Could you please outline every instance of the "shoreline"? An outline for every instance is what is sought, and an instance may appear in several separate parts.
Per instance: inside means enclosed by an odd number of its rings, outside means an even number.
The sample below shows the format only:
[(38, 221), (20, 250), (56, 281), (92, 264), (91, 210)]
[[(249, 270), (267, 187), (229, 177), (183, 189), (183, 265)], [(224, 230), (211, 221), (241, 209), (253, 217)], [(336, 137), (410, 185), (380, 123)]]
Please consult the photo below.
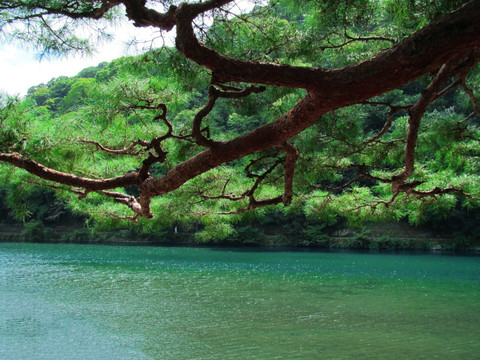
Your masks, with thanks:
[(21, 224), (0, 224), (0, 243), (35, 243), (58, 244), (81, 244), (131, 246), (152, 246), (207, 247), (255, 249), (260, 249), (298, 251), (350, 251), (373, 252), (404, 252), (447, 253), (457, 253), (476, 254), (480, 253), (480, 245), (467, 246), (451, 238), (428, 237), (424, 234), (414, 237), (409, 234), (401, 234), (397, 236), (372, 234), (368, 236), (351, 232), (346, 236), (326, 236), (321, 243), (308, 242), (303, 239), (296, 239), (273, 235), (266, 235), (259, 241), (251, 242), (247, 240), (243, 242), (227, 240), (207, 243), (196, 241), (191, 233), (178, 233), (170, 234), (153, 232), (149, 234), (136, 232), (126, 229), (111, 230), (93, 233), (87, 228), (73, 226), (43, 227), (42, 232), (26, 234), (25, 229)]
[(131, 242), (90, 242), (86, 241), (82, 242), (38, 241), (24, 241), (4, 240), (0, 237), (0, 244), (33, 244), (56, 245), (80, 245), (103, 246), (150, 247), (206, 248), (204, 249), (213, 248), (227, 251), (246, 252), (252, 251), (267, 252), (309, 252), (332, 253), (350, 253), (371, 254), (414, 255), (464, 256), (480, 256), (480, 248), (462, 249), (421, 249), (415, 248), (393, 249), (345, 248), (331, 248), (315, 246), (268, 245), (243, 245), (223, 243), (174, 243), (170, 242), (160, 243), (150, 243), (130, 241)]

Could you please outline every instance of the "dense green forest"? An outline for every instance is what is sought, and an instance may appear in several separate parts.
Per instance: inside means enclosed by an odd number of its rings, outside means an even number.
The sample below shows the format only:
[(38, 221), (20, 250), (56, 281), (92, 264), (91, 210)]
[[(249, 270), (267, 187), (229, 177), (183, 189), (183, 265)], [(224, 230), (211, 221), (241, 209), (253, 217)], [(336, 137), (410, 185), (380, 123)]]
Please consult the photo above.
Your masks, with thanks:
[[(134, 57), (126, 57), (83, 70), (75, 77), (60, 77), (31, 88), (23, 99), (2, 95), (0, 115), (0, 152), (6, 164), (0, 165), (0, 216), (6, 222), (25, 222), (26, 234), (34, 240), (44, 229), (66, 223), (85, 224), (80, 237), (119, 228), (127, 235), (167, 237), (173, 241), (187, 235), (198, 242), (227, 241), (238, 243), (262, 243), (267, 235), (275, 243), (329, 246), (331, 234), (355, 226), (358, 230), (350, 247), (370, 247), (363, 227), (370, 222), (397, 222), (423, 226), (452, 240), (458, 248), (477, 245), (480, 237), (480, 130), (478, 53), (475, 47), (463, 50), (400, 86), (348, 104), (333, 92), (331, 98), (347, 106), (334, 105), (300, 133), (274, 144), (209, 166), (209, 171), (199, 170), (180, 185), (154, 194), (143, 185), (128, 182), (130, 177), (169, 180), (180, 166), (201, 157), (206, 152), (232, 153), (227, 145), (251, 136), (286, 117), (302, 112), (302, 100), (312, 95), (311, 86), (283, 85), (280, 80), (219, 79), (229, 77), (194, 59), (177, 38), (177, 48), (165, 46)], [(275, 63), (280, 68), (340, 69), (363, 61), (391, 47), (401, 47), (404, 38), (460, 6), (462, 1), (444, 1), (427, 3), (388, 1), (262, 2), (243, 14), (232, 16), (231, 9), (220, 8), (229, 2), (209, 1), (215, 18), (198, 25), (195, 34), (205, 44), (228, 57), (244, 59), (251, 64)], [(100, 188), (98, 183), (120, 176), (127, 181), (119, 186)], [(46, 53), (61, 51), (42, 38), (35, 39)], [(385, 237), (380, 247), (404, 247)], [(86, 186), (72, 186), (77, 179), (94, 179)], [(135, 206), (145, 208), (145, 191), (148, 195), (148, 214)], [(367, 82), (354, 91), (371, 91)], [(478, 17), (477, 5), (471, 13)]]

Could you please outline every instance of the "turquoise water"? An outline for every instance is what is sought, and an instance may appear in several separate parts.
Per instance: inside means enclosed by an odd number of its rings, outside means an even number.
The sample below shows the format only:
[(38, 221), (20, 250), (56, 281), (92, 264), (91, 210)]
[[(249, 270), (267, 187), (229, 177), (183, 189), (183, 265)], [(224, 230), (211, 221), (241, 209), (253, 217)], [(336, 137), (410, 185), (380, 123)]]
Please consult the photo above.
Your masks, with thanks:
[(345, 359), (480, 359), (480, 258), (456, 256), (264, 251), (243, 251), (234, 249), (27, 244), (4, 244), (0, 245), (0, 360), (41, 359)]

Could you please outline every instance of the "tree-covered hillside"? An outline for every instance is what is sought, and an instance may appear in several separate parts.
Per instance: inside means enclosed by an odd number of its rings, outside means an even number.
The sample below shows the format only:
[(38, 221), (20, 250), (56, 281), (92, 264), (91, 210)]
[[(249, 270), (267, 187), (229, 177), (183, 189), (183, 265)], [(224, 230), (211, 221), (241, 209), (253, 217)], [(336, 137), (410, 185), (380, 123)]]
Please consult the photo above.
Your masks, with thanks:
[[(439, 224), (461, 217), (475, 224), (479, 203), (480, 110), (478, 106), (480, 1), (441, 1), (420, 3), (396, 1), (281, 1), (259, 2), (247, 12), (240, 13), (234, 1), (160, 2), (165, 11), (134, 0), (119, 2), (30, 2), (14, 1), (2, 7), (2, 32), (14, 39), (28, 40), (47, 53), (89, 47), (68, 30), (79, 18), (96, 24), (97, 18), (121, 16), (113, 9), (122, 3), (127, 17), (137, 26), (154, 26), (162, 30), (177, 29), (176, 48), (162, 47), (136, 57), (124, 58), (83, 70), (74, 78), (58, 78), (30, 89), (24, 100), (2, 96), (0, 152), (3, 201), (0, 211), (25, 221), (39, 215), (39, 211), (31, 208), (44, 187), (44, 201), (59, 206), (57, 213), (70, 212), (90, 218), (100, 227), (124, 226), (150, 231), (193, 223), (198, 241), (238, 236), (250, 221), (278, 224), (287, 221), (299, 221), (307, 237), (322, 239), (322, 229), (344, 222), (358, 226), (368, 220)], [(462, 230), (473, 240), (478, 236), (477, 227), (471, 224)]]

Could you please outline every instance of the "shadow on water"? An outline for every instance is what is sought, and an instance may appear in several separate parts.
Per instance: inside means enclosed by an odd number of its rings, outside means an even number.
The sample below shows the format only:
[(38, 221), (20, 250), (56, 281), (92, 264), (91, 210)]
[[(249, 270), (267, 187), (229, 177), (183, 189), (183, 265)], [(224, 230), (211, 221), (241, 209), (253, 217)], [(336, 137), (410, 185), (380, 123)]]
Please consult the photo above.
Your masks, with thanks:
[[(278, 246), (274, 245), (270, 246), (260, 245), (238, 246), (199, 245), (190, 247), (206, 248), (212, 251), (227, 252), (253, 252), (274, 253), (281, 252), (304, 253), (346, 254), (371, 254), (375, 255), (379, 254), (384, 255), (432, 255), (453, 256), (480, 257), (480, 250), (435, 250), (413, 249), (396, 249), (392, 250), (388, 249), (378, 249), (374, 250), (368, 249), (340, 249), (334, 248), (312, 247), (290, 246)], [(169, 245), (172, 247), (178, 247), (178, 245)]]

